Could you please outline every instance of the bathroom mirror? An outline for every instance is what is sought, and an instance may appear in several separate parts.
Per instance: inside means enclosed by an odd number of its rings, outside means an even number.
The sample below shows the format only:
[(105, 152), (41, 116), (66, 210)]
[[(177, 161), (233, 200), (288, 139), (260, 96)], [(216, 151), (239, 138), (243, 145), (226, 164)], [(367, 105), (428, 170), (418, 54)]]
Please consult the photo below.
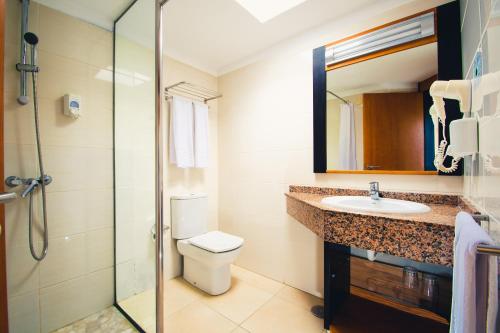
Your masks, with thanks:
[(437, 173), (433, 164), (434, 152), (434, 140), (433, 123), (428, 111), (432, 101), (428, 91), (430, 86), (437, 78), (437, 42), (424, 45), (331, 70), (327, 72), (327, 85), (326, 100), (327, 170), (343, 170), (408, 171)]
[[(432, 120), (428, 113), (432, 103), (428, 90), (435, 80), (462, 79), (460, 32), (460, 24), (455, 6), (446, 5), (397, 20), (333, 42), (313, 50), (314, 139), (314, 173), (372, 173), (438, 175), (434, 165), (435, 143), (442, 138), (442, 133), (435, 139)], [(447, 118), (447, 123), (461, 116), (456, 103), (447, 100), (447, 105), (451, 111)], [(462, 175), (462, 164), (454, 174)]]

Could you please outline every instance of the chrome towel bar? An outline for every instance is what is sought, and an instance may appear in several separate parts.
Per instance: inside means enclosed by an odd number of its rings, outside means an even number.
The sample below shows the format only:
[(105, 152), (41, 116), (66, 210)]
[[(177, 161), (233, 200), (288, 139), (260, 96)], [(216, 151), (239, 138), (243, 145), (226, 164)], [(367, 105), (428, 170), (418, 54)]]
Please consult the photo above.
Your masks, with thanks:
[[(481, 244), (476, 247), (478, 255), (479, 254), (483, 254), (496, 256), (500, 256), (500, 247), (498, 246), (491, 245), (485, 244)], [(482, 221), (489, 222), (491, 218), (487, 215), (483, 214), (475, 214), (471, 216), (473, 217), (473, 218), (477, 223), (484, 222)]]
[(220, 98), (222, 94), (216, 91), (197, 85), (185, 81), (181, 81), (174, 84), (165, 87), (165, 93), (167, 97), (174, 95), (178, 95), (192, 97), (201, 100), (206, 103), (208, 101)]

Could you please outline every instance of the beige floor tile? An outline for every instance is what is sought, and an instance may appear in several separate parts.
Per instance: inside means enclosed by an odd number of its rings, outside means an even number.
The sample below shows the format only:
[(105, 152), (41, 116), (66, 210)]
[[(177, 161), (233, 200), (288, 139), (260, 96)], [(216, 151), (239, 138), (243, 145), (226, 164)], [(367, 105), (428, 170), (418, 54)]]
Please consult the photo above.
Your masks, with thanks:
[(175, 333), (190, 333), (194, 332), (215, 333), (228, 333), (233, 331), (237, 327), (235, 323), (232, 322), (206, 305), (199, 301), (196, 301), (185, 307), (181, 310), (172, 314), (165, 319), (165, 331)]
[(216, 311), (220, 313), (234, 322), (240, 324), (253, 313), (258, 309), (272, 297), (272, 294), (252, 286), (238, 279), (233, 279), (231, 289), (223, 295), (215, 296), (206, 295), (202, 301)]
[(179, 277), (171, 280), (165, 283), (165, 289), (164, 293), (165, 297), (164, 308), (165, 316), (168, 316), (173, 313), (178, 311), (184, 307), (205, 295), (203, 292), (189, 284), (185, 280)]
[(241, 325), (244, 328), (248, 330), (252, 333), (318, 333), (322, 332), (323, 321), (315, 317), (308, 311), (299, 306), (281, 299), (275, 296)]
[(252, 286), (260, 289), (270, 293), (274, 295), (285, 286), (281, 283), (276, 281), (265, 277), (245, 269), (235, 265), (231, 265), (231, 271), (232, 277), (236, 278)]
[(155, 300), (155, 289), (151, 290), (148, 290), (128, 298), (128, 299), (118, 302), (119, 305), (142, 327), (147, 327), (153, 325), (155, 322), (155, 309), (156, 305)]
[(240, 327), (237, 327), (236, 329), (231, 332), (232, 333), (248, 333), (250, 332)]
[(289, 286), (286, 286), (280, 290), (276, 295), (278, 297), (284, 300), (288, 301), (305, 309), (306, 310), (310, 310), (311, 307), (315, 305), (323, 305), (323, 300), (317, 297), (310, 294)]

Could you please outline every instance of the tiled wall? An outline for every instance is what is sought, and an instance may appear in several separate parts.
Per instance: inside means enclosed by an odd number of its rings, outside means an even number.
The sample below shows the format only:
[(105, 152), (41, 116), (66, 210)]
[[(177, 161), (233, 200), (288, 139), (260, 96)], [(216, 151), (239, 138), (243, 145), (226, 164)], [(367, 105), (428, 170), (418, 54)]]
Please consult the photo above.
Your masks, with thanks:
[[(6, 206), (7, 271), (8, 277), (9, 318), (10, 332), (48, 332), (111, 305), (113, 301), (113, 227), (112, 110), (112, 33), (30, 1), (30, 29), (39, 36), (39, 95), (41, 126), (41, 135), (46, 173), (55, 179), (47, 188), (49, 226), (49, 247), (47, 257), (40, 264), (31, 258), (28, 246), (28, 229), (27, 200), (19, 200)], [(19, 54), (20, 22), (20, 1), (8, 0), (7, 5), (5, 77), (5, 174), (30, 177), (38, 175), (35, 147), (32, 103), (21, 107), (16, 102), (19, 86), (19, 76), (15, 69)], [(82, 96), (83, 116), (77, 121), (64, 116), (62, 98), (67, 92)], [(39, 252), (41, 236), (39, 232), (34, 232)], [(38, 204), (36, 216), (40, 217)]]
[[(464, 78), (471, 79), (475, 77), (475, 70), (474, 59), (477, 53), (482, 53), (482, 69), (483, 75), (500, 71), (500, 64), (498, 60), (500, 55), (500, 0), (461, 0), (462, 40), (462, 53)], [(500, 170), (500, 161), (499, 156), (493, 156), (492, 163), (488, 165), (485, 154), (481, 154), (474, 159), (467, 157), (465, 165), (464, 192), (483, 210), (497, 220), (491, 223), (492, 231), (496, 233), (496, 240), (500, 242)], [(491, 120), (492, 116), (497, 118), (500, 113), (500, 101), (498, 93), (500, 87), (496, 87), (497, 93), (486, 96), (480, 95), (477, 89), (473, 89), (473, 98), (474, 104), (482, 104), (481, 108), (475, 111), (472, 116), (478, 118), (481, 124)], [(498, 136), (486, 138), (485, 132), (480, 131), (479, 141), (492, 140), (498, 142)], [(495, 132), (497, 134), (500, 130), (499, 125)]]
[[(310, 34), (296, 42), (305, 44), (287, 48), (300, 50), (270, 57), (219, 77), (219, 89), (224, 95), (219, 104), (219, 214), (220, 228), (224, 231), (242, 236), (246, 242), (236, 263), (243, 267), (320, 296), (323, 291), (323, 244), (317, 237), (286, 213), (284, 193), (290, 184), (301, 184), (323, 186), (335, 186), (367, 189), (369, 181), (379, 181), (382, 189), (391, 190), (462, 193), (462, 177), (375, 175), (349, 175), (313, 174), (312, 83), (312, 54), (309, 39), (318, 37)], [(435, 2), (414, 1), (412, 6), (363, 21), (344, 21), (328, 34), (324, 35), (322, 42), (326, 43), (423, 10), (439, 4)]]

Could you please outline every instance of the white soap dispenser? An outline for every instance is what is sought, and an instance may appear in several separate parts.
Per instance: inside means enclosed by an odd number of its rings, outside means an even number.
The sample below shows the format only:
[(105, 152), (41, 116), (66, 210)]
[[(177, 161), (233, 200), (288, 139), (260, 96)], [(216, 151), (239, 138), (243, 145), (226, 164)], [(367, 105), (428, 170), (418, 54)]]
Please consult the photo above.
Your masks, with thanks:
[(82, 114), (81, 105), (81, 97), (73, 94), (66, 94), (64, 97), (64, 115), (65, 115), (74, 119), (78, 119)]

